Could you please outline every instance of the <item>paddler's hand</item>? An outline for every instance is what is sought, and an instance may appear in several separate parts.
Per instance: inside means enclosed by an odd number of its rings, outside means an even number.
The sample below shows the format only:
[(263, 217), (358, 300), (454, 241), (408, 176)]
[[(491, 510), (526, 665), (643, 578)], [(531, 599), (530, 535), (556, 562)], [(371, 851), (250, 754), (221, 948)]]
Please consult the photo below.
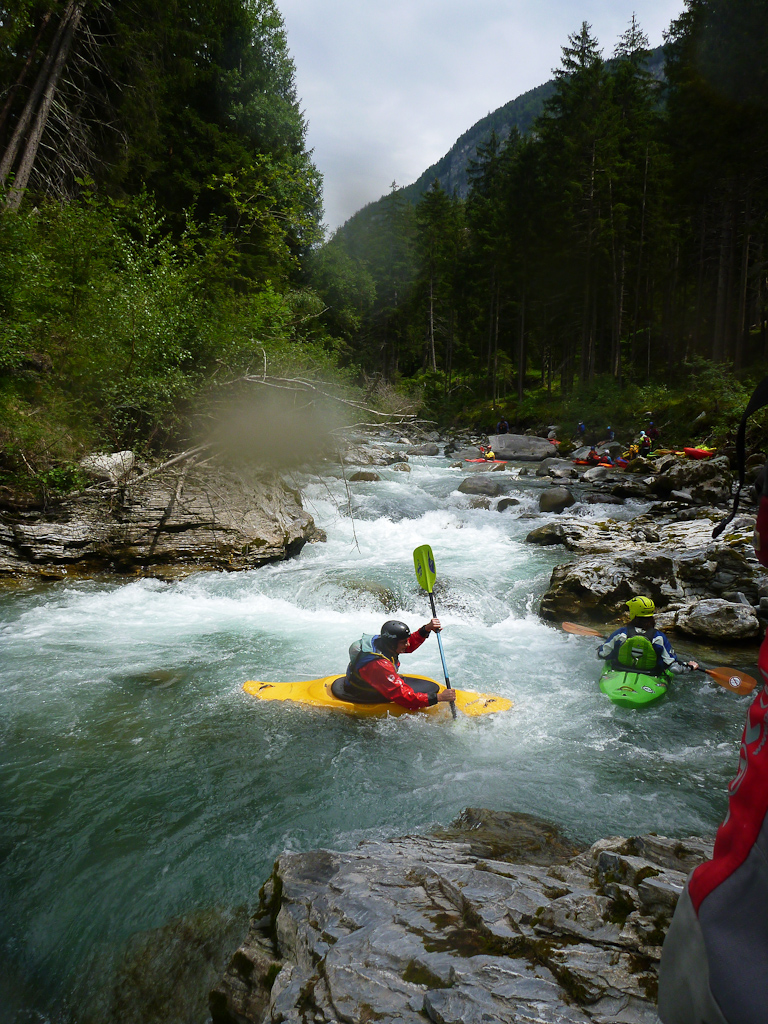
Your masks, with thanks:
[(698, 670), (700, 666), (696, 661), (692, 660), (685, 663), (687, 667), (691, 670)]
[(456, 698), (456, 691), (450, 688), (442, 691), (438, 694), (437, 699), (438, 702), (455, 702)]
[(428, 632), (437, 632), (441, 631), (442, 627), (439, 618), (433, 618), (430, 622), (425, 624), (424, 629)]

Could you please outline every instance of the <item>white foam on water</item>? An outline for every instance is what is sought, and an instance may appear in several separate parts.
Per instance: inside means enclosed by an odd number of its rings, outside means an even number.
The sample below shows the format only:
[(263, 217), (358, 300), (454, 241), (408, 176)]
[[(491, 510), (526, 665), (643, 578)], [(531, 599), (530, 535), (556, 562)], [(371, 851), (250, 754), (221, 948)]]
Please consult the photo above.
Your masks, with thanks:
[[(0, 906), (0, 941), (13, 971), (58, 978), (59, 996), (105, 944), (118, 947), (132, 934), (213, 904), (252, 904), (279, 850), (353, 846), (363, 838), (391, 836), (450, 821), (467, 805), (524, 811), (554, 820), (584, 841), (611, 833), (712, 833), (725, 809), (725, 786), (734, 771), (747, 701), (708, 684), (675, 683), (667, 699), (639, 713), (611, 705), (597, 690), (596, 640), (568, 635), (537, 617), (538, 603), (564, 550), (525, 544), (527, 533), (553, 517), (531, 517), (542, 482), (498, 473), (522, 504), (504, 512), (472, 509), (456, 489), (462, 475), (442, 459), (412, 459), (410, 475), (382, 468), (382, 483), (349, 484), (353, 514), (341, 476), (303, 478), (307, 504), (329, 541), (306, 546), (296, 559), (241, 573), (200, 573), (173, 584), (149, 580), (60, 584), (0, 600), (3, 653), (0, 779), (8, 808), (6, 885)], [(414, 628), (431, 617), (429, 598), (414, 579), (413, 548), (430, 543), (437, 565), (436, 601), (449, 677), (456, 687), (508, 696), (515, 704), (511, 712), (477, 719), (417, 715), (365, 721), (332, 711), (255, 700), (241, 691), (245, 679), (294, 680), (344, 672), (349, 643), (398, 617)], [(402, 663), (403, 670), (444, 679), (437, 642), (432, 636)], [(582, 505), (579, 516), (628, 518), (634, 509)]]

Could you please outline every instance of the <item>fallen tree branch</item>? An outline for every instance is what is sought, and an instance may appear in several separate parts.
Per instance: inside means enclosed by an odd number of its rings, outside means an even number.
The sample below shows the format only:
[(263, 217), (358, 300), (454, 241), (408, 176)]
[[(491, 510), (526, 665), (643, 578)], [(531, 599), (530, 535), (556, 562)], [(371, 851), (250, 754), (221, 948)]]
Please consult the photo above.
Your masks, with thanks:
[(377, 410), (351, 399), (347, 399), (324, 390), (312, 382), (298, 378), (283, 378), (277, 377), (265, 378), (248, 375), (231, 382), (235, 384), (242, 382), (258, 384), (269, 387), (297, 392), (306, 391), (312, 391), (322, 397), (370, 414), (387, 419), (394, 417), (406, 418), (412, 414), (388, 413)]

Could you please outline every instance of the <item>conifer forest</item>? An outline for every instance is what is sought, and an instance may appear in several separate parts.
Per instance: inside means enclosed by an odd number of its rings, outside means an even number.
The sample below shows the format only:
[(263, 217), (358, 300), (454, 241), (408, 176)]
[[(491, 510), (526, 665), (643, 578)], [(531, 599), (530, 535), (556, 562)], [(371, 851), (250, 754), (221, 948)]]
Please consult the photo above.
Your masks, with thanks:
[(283, 20), (276, 0), (16, 0), (0, 6), (0, 475), (65, 476), (79, 452), (96, 447), (173, 447), (189, 436), (191, 411), (250, 372), (296, 375), (363, 392), (370, 403), (399, 392), (422, 414), (444, 424), (484, 426), (501, 410), (522, 429), (556, 417), (672, 403), (679, 391), (688, 416), (708, 401), (718, 415), (735, 414), (768, 362), (768, 0), (687, 0), (665, 37), (661, 68), (649, 68), (650, 43), (636, 17), (617, 40), (597, 40), (586, 22), (565, 37), (553, 86), (527, 131), (492, 132), (469, 161), (467, 196), (447, 193), (436, 180), (417, 197), (396, 186), (329, 236), (323, 225), (322, 180), (306, 144), (306, 124)]

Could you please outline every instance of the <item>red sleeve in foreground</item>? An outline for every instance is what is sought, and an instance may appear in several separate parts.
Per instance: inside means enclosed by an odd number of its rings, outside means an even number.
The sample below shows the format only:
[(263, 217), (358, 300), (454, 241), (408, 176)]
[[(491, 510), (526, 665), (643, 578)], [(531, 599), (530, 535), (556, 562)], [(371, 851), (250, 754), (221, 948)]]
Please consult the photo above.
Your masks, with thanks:
[(411, 710), (418, 710), (431, 705), (430, 695), (415, 692), (395, 670), (393, 665), (385, 659), (379, 659), (368, 663), (359, 669), (360, 676), (384, 696), (388, 700), (398, 704)]

